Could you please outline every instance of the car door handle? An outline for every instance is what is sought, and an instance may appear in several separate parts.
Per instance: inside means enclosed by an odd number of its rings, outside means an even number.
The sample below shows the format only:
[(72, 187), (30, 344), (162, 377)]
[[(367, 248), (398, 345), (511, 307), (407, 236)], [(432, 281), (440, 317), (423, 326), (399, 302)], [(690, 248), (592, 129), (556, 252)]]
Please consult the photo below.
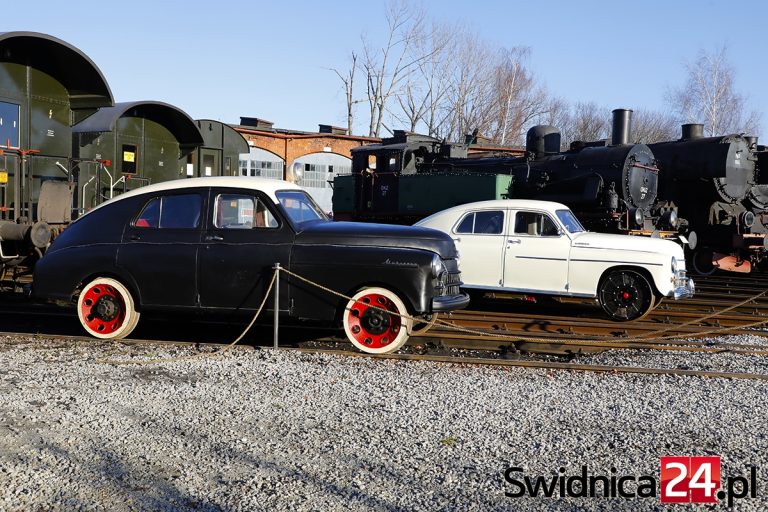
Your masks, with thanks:
[(215, 235), (209, 235), (204, 238), (205, 241), (223, 241), (223, 237), (222, 237)]
[(453, 238), (454, 242), (461, 242), (461, 238), (459, 237), (455, 238)]
[(508, 244), (521, 244), (521, 240), (519, 239), (508, 239)]
[(129, 237), (130, 242), (131, 241), (137, 241), (141, 239), (141, 236), (136, 234), (134, 234)]

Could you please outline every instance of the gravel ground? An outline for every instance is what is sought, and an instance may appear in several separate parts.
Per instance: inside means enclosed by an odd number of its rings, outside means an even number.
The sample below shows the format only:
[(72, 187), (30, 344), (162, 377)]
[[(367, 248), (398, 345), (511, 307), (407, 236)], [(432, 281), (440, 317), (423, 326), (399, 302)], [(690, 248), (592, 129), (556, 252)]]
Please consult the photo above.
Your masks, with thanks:
[[(237, 349), (217, 357), (142, 366), (105, 364), (104, 359), (136, 360), (190, 354), (194, 349), (156, 345), (135, 347), (99, 342), (50, 341), (0, 336), (0, 510), (319, 510), (664, 510), (658, 498), (511, 498), (504, 494), (517, 489), (504, 479), (505, 469), (520, 465), (529, 476), (577, 475), (585, 464), (590, 474), (659, 476), (660, 455), (722, 455), (722, 477), (748, 475), (748, 465), (757, 466), (757, 498), (736, 501), (736, 510), (767, 510), (768, 439), (766, 435), (768, 382), (757, 381), (552, 371), (380, 360), (266, 350)], [(768, 373), (767, 357), (720, 354), (711, 356), (624, 352), (583, 358), (582, 362), (692, 368), (715, 367), (729, 371)], [(680, 505), (679, 510), (712, 510), (703, 506)], [(752, 339), (732, 337), (730, 343), (757, 343)]]

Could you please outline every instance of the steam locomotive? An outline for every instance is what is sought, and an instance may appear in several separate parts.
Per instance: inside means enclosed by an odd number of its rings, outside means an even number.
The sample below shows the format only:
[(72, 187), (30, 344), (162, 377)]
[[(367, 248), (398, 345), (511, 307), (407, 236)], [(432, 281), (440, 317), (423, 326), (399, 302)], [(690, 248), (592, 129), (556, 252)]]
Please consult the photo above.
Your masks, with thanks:
[(334, 215), (336, 219), (348, 220), (410, 223), (436, 212), (463, 203), (487, 199), (522, 198), (559, 201), (569, 206), (587, 228), (596, 231), (649, 235), (667, 238), (695, 246), (696, 235), (679, 215), (673, 202), (656, 203), (660, 173), (654, 154), (647, 145), (630, 143), (631, 110), (618, 109), (613, 111), (613, 128), (611, 141), (574, 142), (568, 151), (562, 152), (560, 132), (552, 126), (535, 126), (527, 132), (525, 155), (520, 157), (498, 156), (473, 157), (467, 154), (467, 145), (448, 144), (429, 137), (398, 132), (381, 144), (353, 149), (352, 175), (336, 177), (334, 183)]
[(683, 124), (680, 140), (649, 144), (660, 169), (658, 201), (662, 205), (673, 201), (699, 236), (699, 247), (693, 252), (692, 262), (698, 273), (709, 273), (718, 268), (738, 272), (749, 272), (754, 264), (759, 264), (766, 260), (766, 207), (768, 203), (768, 176), (759, 176), (757, 162), (765, 158), (758, 153), (757, 138), (736, 134), (704, 138), (702, 124)]

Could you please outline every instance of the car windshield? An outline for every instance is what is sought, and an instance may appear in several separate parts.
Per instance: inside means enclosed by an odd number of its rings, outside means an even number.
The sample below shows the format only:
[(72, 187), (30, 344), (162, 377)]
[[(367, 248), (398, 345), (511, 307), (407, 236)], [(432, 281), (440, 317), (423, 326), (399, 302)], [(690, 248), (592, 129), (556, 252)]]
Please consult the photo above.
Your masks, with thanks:
[(567, 210), (557, 210), (556, 214), (558, 218), (568, 231), (570, 233), (574, 233), (586, 231), (584, 227), (580, 223), (576, 217), (571, 210), (565, 209)]
[(328, 220), (328, 218), (310, 196), (306, 192), (299, 190), (292, 190), (288, 191), (280, 191), (276, 192), (276, 196), (287, 215), (295, 225), (300, 225), (307, 222), (322, 220)]

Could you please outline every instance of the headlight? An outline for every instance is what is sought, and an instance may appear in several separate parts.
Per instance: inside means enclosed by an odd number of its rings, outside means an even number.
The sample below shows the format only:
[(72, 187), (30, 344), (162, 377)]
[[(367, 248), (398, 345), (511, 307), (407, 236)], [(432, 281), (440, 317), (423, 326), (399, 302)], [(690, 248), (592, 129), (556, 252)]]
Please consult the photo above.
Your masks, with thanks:
[(446, 270), (446, 268), (442, 260), (438, 254), (434, 254), (432, 259), (431, 266), (432, 276), (435, 277), (441, 276), (439, 275)]
[(671, 210), (669, 214), (668, 222), (670, 227), (673, 229), (676, 229), (679, 223), (679, 220), (677, 212), (675, 210)]
[(664, 229), (677, 229), (679, 223), (679, 219), (676, 210), (668, 210), (660, 217), (659, 228)]
[(673, 256), (671, 259), (671, 269), (673, 274), (676, 274), (678, 270), (678, 262), (676, 258), (676, 257)]
[(754, 213), (751, 211), (744, 211), (740, 216), (740, 221), (741, 225), (745, 228), (750, 228), (754, 225), (755, 217)]
[(644, 225), (644, 213), (642, 209), (643, 208), (637, 208), (632, 213), (636, 227), (641, 229)]

